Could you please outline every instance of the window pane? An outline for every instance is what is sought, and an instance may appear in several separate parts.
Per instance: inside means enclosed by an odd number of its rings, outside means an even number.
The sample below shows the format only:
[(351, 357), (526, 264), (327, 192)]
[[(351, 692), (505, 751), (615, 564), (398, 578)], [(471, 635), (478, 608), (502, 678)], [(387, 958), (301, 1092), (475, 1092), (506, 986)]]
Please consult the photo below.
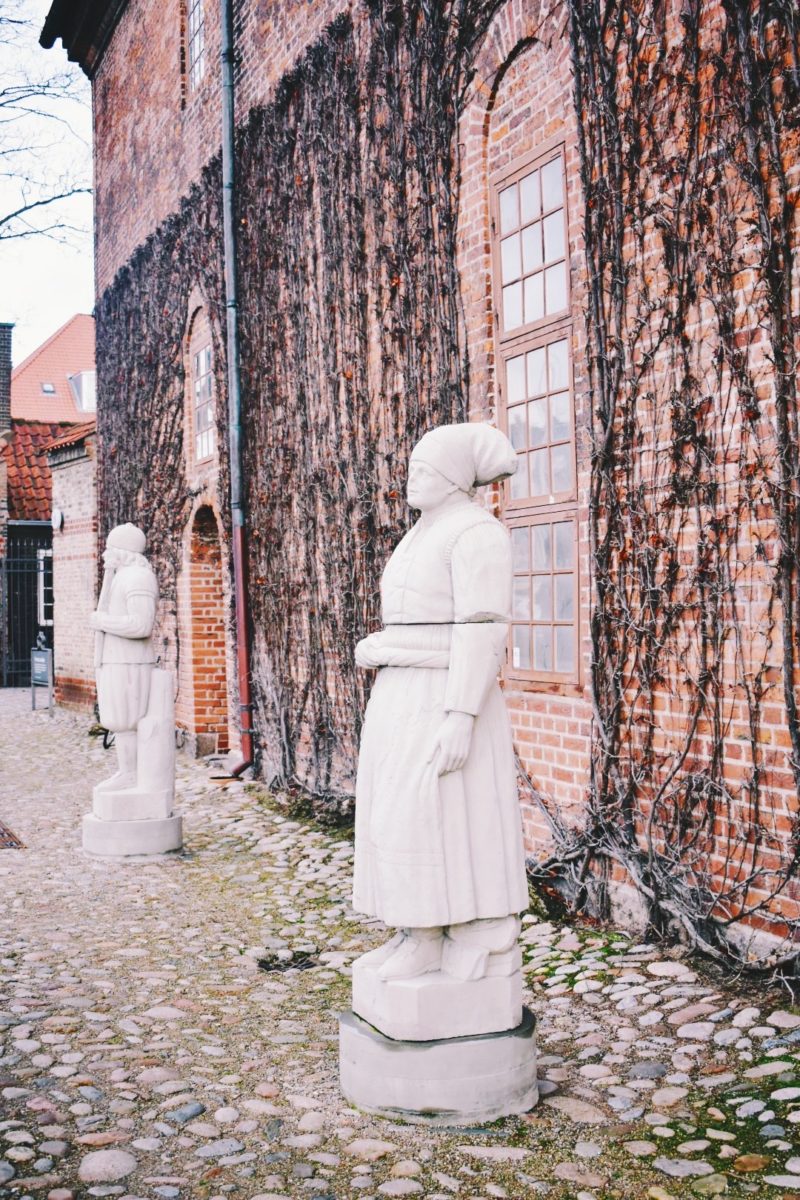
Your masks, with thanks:
[(556, 671), (565, 674), (572, 674), (574, 670), (574, 656), (575, 634), (574, 626), (564, 626), (555, 628)]
[(520, 235), (515, 233), (501, 241), (501, 266), (502, 282), (507, 283), (519, 278), (521, 274)]
[(513, 582), (512, 613), (512, 617), (517, 620), (530, 620), (531, 612), (530, 581), (530, 576), (515, 576)]
[[(563, 570), (572, 568), (574, 560), (573, 556), (574, 546), (574, 526), (572, 522), (560, 522), (553, 525), (554, 543), (554, 565), (556, 570)], [(534, 541), (534, 562), (536, 545)]]
[(508, 425), (509, 439), (516, 450), (527, 448), (525, 420), (525, 405), (520, 405), (508, 409)]
[(542, 266), (544, 259), (542, 249), (542, 229), (541, 222), (536, 222), (523, 230), (522, 237), (522, 249), (523, 271), (527, 273)]
[(551, 451), (552, 481), (552, 493), (560, 493), (569, 491), (572, 486), (572, 473), (571, 464), (572, 450), (570, 443), (553, 446)]
[(544, 233), (544, 256), (547, 261), (564, 258), (564, 211), (560, 209), (546, 218), (543, 223)]
[(530, 571), (530, 531), (528, 527), (516, 527), (511, 530), (512, 559), (514, 571)]
[(500, 228), (501, 236), (517, 228), (519, 224), (518, 197), (518, 189), (516, 184), (500, 192)]
[(514, 283), (503, 288), (503, 302), (504, 326), (507, 331), (522, 324), (522, 283)]
[(516, 625), (513, 629), (512, 642), (512, 662), (514, 667), (518, 669), (531, 669), (531, 640), (529, 627)]
[(534, 627), (533, 631), (534, 637), (534, 669), (541, 671), (552, 671), (552, 629), (549, 625), (544, 627)]
[(574, 621), (574, 577), (571, 573), (553, 576), (554, 582), (555, 619), (559, 621)]
[(507, 388), (507, 403), (513, 404), (526, 398), (525, 383), (525, 366), (523, 354), (507, 360), (506, 368)]
[(540, 203), (539, 172), (535, 171), (521, 179), (520, 183), (521, 203), (521, 223), (525, 224), (539, 216), (541, 209)]
[(570, 410), (570, 398), (568, 392), (563, 392), (550, 397), (550, 439), (554, 442), (568, 439), (571, 433)]
[[(566, 279), (566, 263), (562, 262), (545, 270), (546, 310), (548, 314), (560, 311), (566, 307), (567, 302)], [(542, 276), (533, 276), (534, 280)]]
[(562, 204), (563, 198), (562, 173), (562, 166), (560, 157), (553, 160), (541, 169), (542, 199), (542, 204), (545, 211), (552, 209)]
[(549, 475), (548, 450), (544, 449), (530, 454), (531, 490), (529, 494), (534, 496), (550, 494)]
[(545, 348), (541, 347), (527, 353), (528, 396), (534, 396), (541, 395), (547, 391), (547, 386), (545, 368)]
[(533, 565), (533, 570), (550, 570), (551, 564), (551, 528), (549, 524), (533, 525), (531, 531), (532, 535)]
[(528, 405), (529, 435), (529, 447), (544, 446), (547, 442), (547, 400), (545, 398), (533, 402)]
[(568, 341), (564, 339), (553, 343), (548, 347), (549, 387), (553, 391), (568, 387)]
[(527, 457), (524, 453), (518, 455), (517, 462), (517, 471), (510, 479), (510, 490), (512, 499), (518, 499), (523, 498), (529, 495), (527, 471)]
[(549, 575), (533, 576), (533, 619), (539, 621), (548, 621), (552, 619), (552, 583), (553, 577)]
[[(543, 274), (539, 273), (528, 277), (524, 280), (525, 292), (525, 323), (540, 319), (544, 314), (543, 279)], [(511, 285), (517, 287), (520, 285)]]

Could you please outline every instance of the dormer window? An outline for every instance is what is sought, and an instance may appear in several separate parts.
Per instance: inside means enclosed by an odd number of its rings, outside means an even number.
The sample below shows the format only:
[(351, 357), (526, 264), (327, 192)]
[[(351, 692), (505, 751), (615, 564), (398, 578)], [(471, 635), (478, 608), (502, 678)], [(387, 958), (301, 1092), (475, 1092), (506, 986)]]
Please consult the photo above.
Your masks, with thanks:
[(55, 385), (51, 382), (41, 382), (41, 388), (42, 392), (47, 395), (54, 395), (56, 391)]
[(92, 370), (85, 370), (74, 374), (68, 377), (69, 386), (77, 409), (82, 412), (96, 412), (96, 372)]

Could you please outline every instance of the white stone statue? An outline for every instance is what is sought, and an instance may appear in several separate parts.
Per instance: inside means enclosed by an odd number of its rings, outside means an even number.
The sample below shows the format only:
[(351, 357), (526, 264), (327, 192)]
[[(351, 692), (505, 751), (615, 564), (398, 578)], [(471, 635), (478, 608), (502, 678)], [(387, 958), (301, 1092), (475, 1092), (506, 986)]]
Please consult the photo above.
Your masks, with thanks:
[(422, 1118), (469, 1122), (527, 1110), (537, 1101), (533, 1016), (523, 1008), (519, 916), (529, 904), (510, 722), (497, 677), (506, 652), (512, 585), (511, 541), (504, 527), (473, 499), (476, 487), (513, 475), (517, 456), (505, 435), (487, 424), (469, 423), (438, 427), (422, 438), (411, 455), (407, 496), (421, 517), (393, 552), (381, 580), (383, 629), (358, 642), (355, 659), (360, 667), (378, 669), (363, 725), (357, 780), (353, 908), (394, 928), (394, 936), (353, 963), (353, 1012), (340, 1018), (340, 1079), (345, 1096), (360, 1107), (380, 1113), (402, 1112)]
[(382, 980), (409, 978), (440, 969), (463, 980), (484, 977), (514, 947), (519, 930), (518, 914), (529, 906), (510, 724), (497, 679), (507, 642), (512, 578), (510, 539), (500, 522), (472, 500), (475, 487), (513, 474), (517, 458), (506, 436), (489, 425), (469, 424), (439, 427), (423, 437), (411, 455), (407, 499), (422, 515), (391, 556), (381, 580), (383, 629), (360, 642), (355, 653), (359, 667), (379, 668), (363, 727), (356, 796), (355, 908), (397, 928), (398, 933), (370, 958)]
[(142, 530), (129, 523), (111, 529), (103, 556), (105, 572), (97, 609), (89, 619), (96, 634), (95, 661), (100, 722), (115, 735), (119, 771), (94, 788), (92, 813), (83, 818), (83, 846), (92, 853), (115, 855), (151, 854), (179, 848), (182, 843), (182, 819), (172, 813), (174, 794), (174, 681), (172, 673), (158, 668), (152, 638), (159, 595), (155, 574), (144, 554), (146, 539)]
[(97, 609), (89, 620), (95, 632), (95, 661), (98, 702), (101, 724), (115, 735), (119, 771), (99, 786), (107, 790), (117, 790), (132, 787), (137, 779), (137, 726), (147, 711), (151, 679), (156, 659), (152, 638), (159, 595), (156, 576), (144, 554), (146, 540), (144, 532), (132, 524), (124, 524), (110, 530), (103, 555), (105, 572)]

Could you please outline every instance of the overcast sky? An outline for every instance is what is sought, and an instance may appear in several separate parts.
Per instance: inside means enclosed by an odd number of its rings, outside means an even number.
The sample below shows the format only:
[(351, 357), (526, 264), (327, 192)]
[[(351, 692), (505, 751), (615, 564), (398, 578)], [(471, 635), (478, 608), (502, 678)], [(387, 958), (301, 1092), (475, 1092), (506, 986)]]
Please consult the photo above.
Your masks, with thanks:
[[(13, 357), (16, 365), (77, 312), (92, 312), (93, 303), (92, 197), (81, 195), (62, 203), (57, 216), (74, 228), (57, 240), (43, 235), (0, 241), (0, 320), (14, 322)], [(0, 151), (13, 145), (15, 170), (17, 162), (46, 183), (55, 183), (64, 176), (83, 177), (88, 186), (91, 182), (91, 122), (90, 85), (77, 65), (69, 63), (59, 40), (52, 50), (44, 51), (37, 40), (52, 0), (0, 0), (0, 14), (25, 18), (31, 25), (18, 33), (16, 45), (0, 44), (0, 90), (30, 78), (39, 78), (69, 70), (75, 81), (77, 98), (46, 102), (47, 121), (33, 113), (2, 127)], [(19, 181), (2, 177), (12, 159), (4, 153), (0, 170), (0, 214), (14, 211), (18, 205)], [(41, 147), (34, 158), (27, 151), (33, 144)], [(52, 208), (38, 210), (52, 215)]]

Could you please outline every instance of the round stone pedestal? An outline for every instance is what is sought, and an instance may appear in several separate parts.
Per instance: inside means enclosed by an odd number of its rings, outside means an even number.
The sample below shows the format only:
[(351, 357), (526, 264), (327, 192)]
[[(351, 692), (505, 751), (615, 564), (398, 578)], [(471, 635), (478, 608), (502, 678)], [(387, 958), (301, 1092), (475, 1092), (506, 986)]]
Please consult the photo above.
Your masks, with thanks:
[(523, 1007), (523, 1020), (516, 1028), (504, 1032), (429, 1041), (402, 1041), (390, 1039), (351, 1012), (340, 1015), (340, 1083), (345, 1098), (362, 1110), (387, 1117), (443, 1125), (476, 1124), (527, 1111), (537, 1103), (535, 1032), (535, 1016)]
[(83, 819), (83, 849), (91, 854), (116, 857), (161, 854), (181, 849), (182, 844), (182, 818), (178, 816), (139, 820), (101, 820), (93, 814), (86, 814)]

